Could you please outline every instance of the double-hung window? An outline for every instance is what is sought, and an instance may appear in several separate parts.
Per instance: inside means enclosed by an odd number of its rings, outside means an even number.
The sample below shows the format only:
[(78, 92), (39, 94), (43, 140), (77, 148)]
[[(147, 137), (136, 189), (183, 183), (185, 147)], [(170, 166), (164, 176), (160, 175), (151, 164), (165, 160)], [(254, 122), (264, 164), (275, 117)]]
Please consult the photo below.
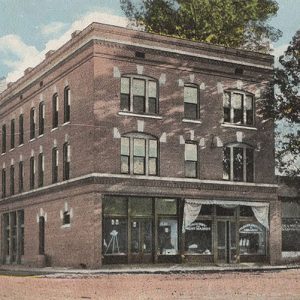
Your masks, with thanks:
[(35, 108), (31, 108), (30, 113), (30, 139), (34, 139), (35, 137)]
[(253, 182), (254, 180), (254, 149), (246, 144), (231, 144), (224, 147), (223, 166), (223, 179), (228, 180), (236, 181)]
[(57, 147), (53, 147), (55, 148), (52, 148), (52, 183), (57, 183), (58, 179), (58, 151)]
[(6, 125), (4, 125), (6, 124), (2, 125), (2, 153), (5, 153), (6, 151)]
[(42, 101), (39, 105), (39, 135), (40, 135), (44, 134), (44, 130), (45, 116), (45, 106), (43, 102)]
[(185, 145), (185, 177), (194, 178), (196, 178), (198, 175), (198, 147), (196, 143), (188, 142), (186, 142)]
[(230, 91), (224, 91), (223, 103), (224, 123), (231, 123), (239, 125), (254, 126), (254, 99), (252, 94), (242, 92)]
[(191, 119), (199, 119), (200, 112), (199, 111), (199, 91), (198, 86), (190, 84), (191, 85), (185, 85), (184, 88), (184, 118)]
[(20, 116), (19, 114), (19, 145), (22, 145), (24, 142), (24, 117), (22, 113)]
[(30, 159), (30, 178), (29, 176), (30, 183), (29, 181), (30, 185), (30, 188), (31, 190), (34, 189), (35, 185), (35, 163), (34, 156), (31, 156)]
[(129, 111), (134, 113), (147, 114), (158, 114), (158, 100), (157, 81), (151, 78), (139, 76), (127, 76), (121, 78), (121, 101), (120, 106), (122, 111)]
[(148, 175), (153, 176), (158, 175), (158, 146), (157, 139), (151, 136), (138, 134), (132, 134), (121, 137), (121, 173), (127, 174), (144, 175)]
[(68, 180), (70, 177), (70, 147), (69, 143), (64, 143), (63, 148), (63, 180)]
[(11, 121), (11, 132), (10, 143), (10, 147), (12, 150), (15, 146), (15, 121), (13, 118)]
[(57, 128), (58, 126), (58, 94), (54, 94), (52, 98), (52, 128)]
[(71, 97), (71, 92), (69, 87), (65, 87), (64, 92), (64, 123), (66, 123), (70, 121), (70, 113)]
[(39, 153), (38, 158), (38, 187), (42, 187), (44, 184), (44, 157), (43, 153)]

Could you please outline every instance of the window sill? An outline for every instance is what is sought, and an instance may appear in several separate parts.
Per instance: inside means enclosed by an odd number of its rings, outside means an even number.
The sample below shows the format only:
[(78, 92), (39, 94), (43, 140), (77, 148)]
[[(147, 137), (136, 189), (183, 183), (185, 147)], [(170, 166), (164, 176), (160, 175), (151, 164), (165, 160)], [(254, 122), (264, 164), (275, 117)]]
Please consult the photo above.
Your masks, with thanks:
[(2, 155), (1, 156), (5, 155), (7, 153), (5, 152), (0, 154)]
[(18, 147), (21, 147), (25, 144), (23, 143), (21, 144), (19, 144)]
[(11, 152), (15, 149), (15, 148), (16, 147), (12, 148), (8, 151)]
[(257, 131), (257, 128), (255, 127), (253, 127), (241, 125), (236, 124), (222, 123), (221, 126), (222, 127), (235, 128), (240, 129), (244, 129)]
[(33, 138), (28, 141), (31, 142), (35, 141), (35, 138)]
[(58, 127), (54, 127), (56, 128), (52, 128), (51, 131), (52, 132), (58, 129)]
[(44, 136), (44, 134), (42, 134), (37, 137), (38, 138), (40, 138)]
[(68, 121), (64, 123), (61, 125), (64, 126), (70, 124), (70, 121)]
[(60, 227), (62, 228), (70, 228), (71, 226), (71, 224), (65, 224)]
[(138, 114), (130, 112), (125, 112), (121, 111), (117, 113), (120, 115), (128, 116), (139, 117), (145, 118), (156, 119), (162, 119), (162, 117), (157, 115), (142, 114)]
[(184, 118), (183, 117), (182, 122), (189, 123), (202, 124), (202, 121), (195, 119), (190, 119)]

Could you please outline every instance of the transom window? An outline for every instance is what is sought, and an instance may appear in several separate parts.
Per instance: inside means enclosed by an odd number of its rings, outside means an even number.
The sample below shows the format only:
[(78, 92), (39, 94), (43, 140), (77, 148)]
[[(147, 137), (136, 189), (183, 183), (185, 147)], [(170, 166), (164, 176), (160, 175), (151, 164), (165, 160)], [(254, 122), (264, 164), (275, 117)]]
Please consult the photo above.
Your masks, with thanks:
[(197, 144), (192, 142), (186, 142), (185, 147), (185, 177), (195, 178), (197, 177), (198, 161), (198, 149)]
[(253, 95), (248, 93), (232, 91), (224, 91), (223, 101), (224, 121), (226, 123), (232, 123), (240, 125), (245, 125), (254, 126), (254, 100)]
[(184, 117), (190, 119), (198, 119), (199, 117), (199, 91), (198, 86), (190, 84), (191, 85), (185, 85), (184, 88)]
[(121, 138), (121, 173), (127, 174), (144, 175), (149, 175), (153, 176), (158, 175), (158, 144), (157, 139), (151, 136), (139, 134), (129, 134)]
[(228, 180), (237, 181), (254, 182), (254, 152), (253, 148), (247, 145), (243, 144), (232, 144), (225, 147), (224, 146), (223, 169), (223, 179)]
[(136, 113), (157, 114), (158, 112), (158, 98), (157, 83), (154, 79), (146, 77), (136, 76), (127, 76), (121, 78), (121, 101), (120, 105), (122, 111), (128, 111)]

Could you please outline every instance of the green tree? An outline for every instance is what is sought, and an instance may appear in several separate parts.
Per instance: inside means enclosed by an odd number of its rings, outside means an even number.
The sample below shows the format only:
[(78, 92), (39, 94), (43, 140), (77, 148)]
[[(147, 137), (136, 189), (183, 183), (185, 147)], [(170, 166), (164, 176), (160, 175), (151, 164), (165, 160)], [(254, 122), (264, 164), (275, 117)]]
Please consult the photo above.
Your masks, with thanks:
[(262, 101), (262, 112), (266, 118), (274, 119), (277, 123), (277, 164), (280, 171), (288, 175), (300, 175), (300, 29), (295, 35), (287, 49), (281, 57), (280, 55), (278, 66), (274, 71), (274, 77), (267, 89)]
[(142, 26), (146, 31), (155, 33), (183, 38), (195, 41), (207, 42), (222, 45), (228, 47), (237, 47), (246, 48), (250, 50), (267, 51), (269, 41), (276, 41), (281, 35), (280, 31), (268, 25), (267, 22), (271, 17), (276, 15), (279, 6), (275, 0), (170, 0), (120, 0), (122, 10), (131, 22), (133, 26)]

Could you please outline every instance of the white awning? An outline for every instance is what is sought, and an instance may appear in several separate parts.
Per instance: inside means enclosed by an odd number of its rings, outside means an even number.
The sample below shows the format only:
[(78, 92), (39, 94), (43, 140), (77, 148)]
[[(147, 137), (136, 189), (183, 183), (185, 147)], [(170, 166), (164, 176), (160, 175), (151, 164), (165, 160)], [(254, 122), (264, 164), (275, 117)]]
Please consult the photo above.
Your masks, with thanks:
[(234, 208), (239, 205), (250, 206), (258, 222), (262, 224), (266, 229), (269, 229), (269, 203), (260, 202), (244, 201), (211, 200), (193, 199), (185, 199), (182, 232), (185, 232), (189, 225), (191, 225), (197, 218), (200, 212), (202, 205), (219, 205), (226, 208)]

